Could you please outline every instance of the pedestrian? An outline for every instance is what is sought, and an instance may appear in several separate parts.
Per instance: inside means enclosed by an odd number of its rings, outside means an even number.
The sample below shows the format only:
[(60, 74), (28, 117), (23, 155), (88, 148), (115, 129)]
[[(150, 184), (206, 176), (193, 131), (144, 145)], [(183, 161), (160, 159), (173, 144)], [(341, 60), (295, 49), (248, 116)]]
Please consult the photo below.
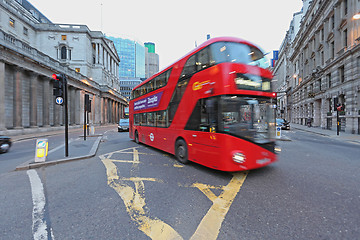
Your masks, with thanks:
[(308, 117), (307, 120), (307, 126), (310, 127), (311, 127), (311, 117)]

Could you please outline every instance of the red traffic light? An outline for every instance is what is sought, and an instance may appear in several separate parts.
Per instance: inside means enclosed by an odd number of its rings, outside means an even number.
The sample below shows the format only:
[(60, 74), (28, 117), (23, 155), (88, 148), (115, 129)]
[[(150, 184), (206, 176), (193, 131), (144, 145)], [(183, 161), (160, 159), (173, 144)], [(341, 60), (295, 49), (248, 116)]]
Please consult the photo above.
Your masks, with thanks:
[(338, 110), (340, 112), (345, 110), (345, 106), (342, 104), (341, 106), (340, 104), (337, 108), (337, 112)]
[(59, 81), (61, 77), (60, 74), (54, 74), (53, 73), (52, 78)]

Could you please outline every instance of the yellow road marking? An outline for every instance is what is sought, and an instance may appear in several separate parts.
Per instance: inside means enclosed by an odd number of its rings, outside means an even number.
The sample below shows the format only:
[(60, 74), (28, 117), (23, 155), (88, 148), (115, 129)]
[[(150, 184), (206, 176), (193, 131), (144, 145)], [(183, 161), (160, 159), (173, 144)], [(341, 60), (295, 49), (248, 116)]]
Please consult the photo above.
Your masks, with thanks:
[(194, 184), (193, 186), (199, 188), (213, 203), (213, 204), (204, 217), (193, 235), (190, 239), (217, 239), (222, 223), (234, 199), (239, 191), (247, 176), (248, 172), (241, 173), (235, 173), (229, 184), (223, 187), (223, 191), (217, 198), (211, 191), (212, 186), (205, 187), (205, 185)]
[[(100, 157), (102, 161), (106, 168), (107, 175), (108, 181), (108, 185), (114, 189), (122, 199), (125, 205), (127, 211), (130, 217), (138, 226), (139, 230), (143, 231), (146, 235), (152, 239), (183, 239), (173, 228), (164, 222), (157, 218), (153, 219), (146, 215), (145, 206), (146, 206), (145, 199), (145, 188), (143, 180), (145, 180), (135, 177), (134, 178), (135, 189), (124, 183), (120, 178), (118, 173), (118, 169), (113, 162), (102, 155)], [(139, 159), (138, 151), (133, 147), (133, 160), (134, 164), (133, 167), (138, 167)], [(149, 179), (152, 181), (157, 181), (159, 180), (153, 179)]]
[[(144, 181), (159, 182), (164, 181), (154, 178), (144, 178), (138, 177), (140, 158), (137, 148), (129, 148), (101, 155), (100, 158), (105, 166), (108, 180), (108, 185), (114, 189), (122, 199), (125, 205), (127, 211), (130, 217), (137, 225), (139, 230), (143, 231), (146, 235), (152, 239), (183, 239), (171, 226), (157, 218), (150, 218), (146, 210), (145, 195), (145, 188)], [(229, 209), (245, 180), (248, 172), (235, 173), (229, 183), (225, 186), (213, 186), (201, 183), (195, 183), (190, 186), (198, 189), (213, 203), (205, 216), (201, 221), (191, 239), (217, 239), (222, 224)], [(128, 178), (120, 177), (119, 171), (114, 162), (131, 163), (133, 164), (130, 172), (132, 176)], [(133, 154), (133, 160), (116, 160), (110, 158), (116, 153), (129, 153)], [(212, 189), (217, 189), (222, 190), (221, 194), (217, 196), (213, 193)], [(134, 183), (135, 187), (131, 187), (124, 182), (129, 181)]]

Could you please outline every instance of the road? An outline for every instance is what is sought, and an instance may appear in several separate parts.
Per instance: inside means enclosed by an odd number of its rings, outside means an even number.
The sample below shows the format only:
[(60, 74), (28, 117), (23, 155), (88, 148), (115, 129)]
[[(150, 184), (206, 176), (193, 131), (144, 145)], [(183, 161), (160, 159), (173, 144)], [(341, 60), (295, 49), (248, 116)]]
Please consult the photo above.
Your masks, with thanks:
[[(282, 149), (278, 162), (261, 169), (237, 173), (226, 173), (213, 170), (195, 164), (181, 165), (171, 155), (129, 140), (127, 132), (119, 133), (114, 129), (106, 132), (97, 154), (94, 158), (26, 171), (2, 171), (0, 175), (0, 239), (40, 239), (42, 226), (45, 226), (46, 239), (357, 239), (360, 234), (360, 190), (358, 186), (360, 179), (360, 148), (357, 144), (342, 142), (330, 138), (294, 130), (282, 132), (293, 141), (278, 142)], [(20, 147), (15, 143), (10, 152), (2, 155), (0, 161), (9, 161), (8, 157), (13, 157)], [(35, 186), (42, 186), (43, 193), (34, 197)], [(25, 142), (18, 145), (31, 144)]]

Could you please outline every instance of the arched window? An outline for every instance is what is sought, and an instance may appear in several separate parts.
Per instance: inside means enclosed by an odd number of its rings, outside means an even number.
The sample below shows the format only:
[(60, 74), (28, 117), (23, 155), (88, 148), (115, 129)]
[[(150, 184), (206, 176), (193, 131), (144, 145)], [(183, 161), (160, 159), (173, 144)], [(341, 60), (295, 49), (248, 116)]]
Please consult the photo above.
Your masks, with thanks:
[(61, 59), (66, 60), (67, 58), (67, 50), (66, 46), (62, 46), (61, 49), (61, 57), (60, 55)]

